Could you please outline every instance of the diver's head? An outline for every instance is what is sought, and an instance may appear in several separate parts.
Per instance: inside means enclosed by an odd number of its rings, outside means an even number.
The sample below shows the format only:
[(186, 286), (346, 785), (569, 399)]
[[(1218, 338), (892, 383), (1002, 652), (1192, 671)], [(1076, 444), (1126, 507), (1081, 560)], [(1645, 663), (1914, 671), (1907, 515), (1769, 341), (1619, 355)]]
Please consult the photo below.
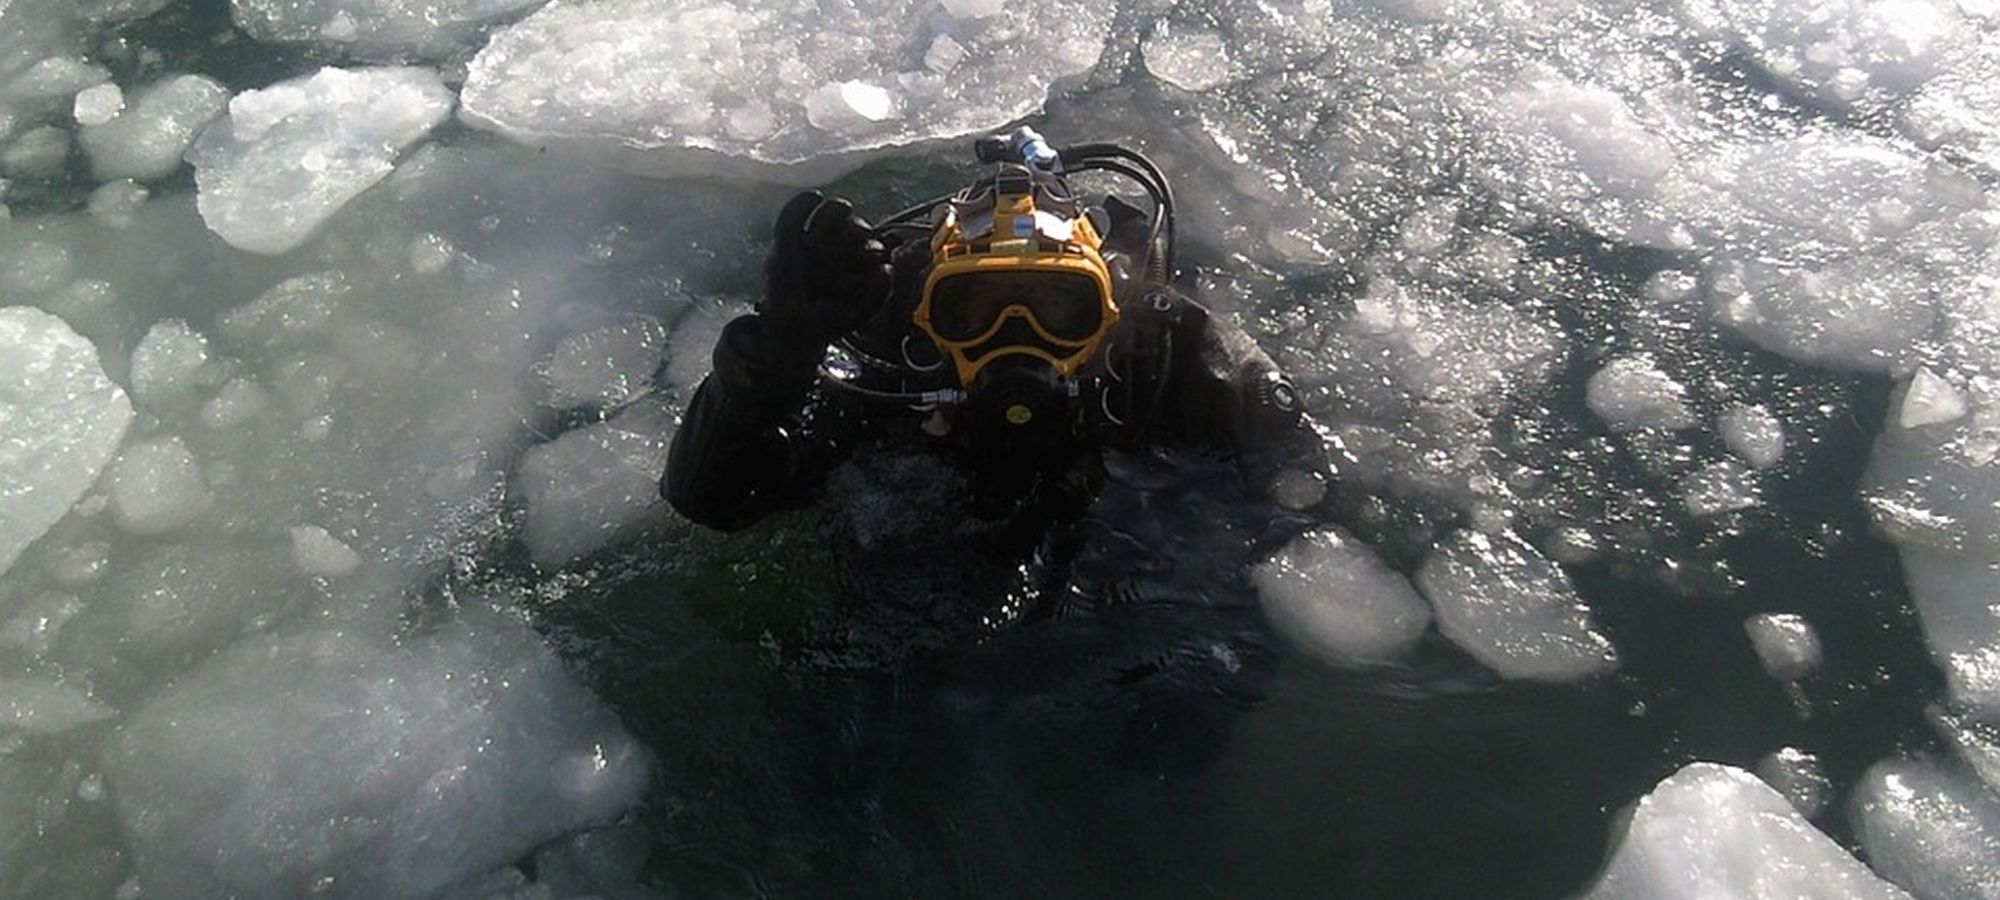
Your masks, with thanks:
[(1110, 274), (1102, 256), (1099, 229), (1058, 176), (1032, 166), (1008, 164), (990, 180), (973, 185), (939, 208), (932, 240), (933, 264), (912, 320), (952, 363), (960, 387), (975, 397), (1002, 382), (1020, 388), (1031, 381), (1052, 386), (1066, 385), (1092, 359), (1118, 315)]

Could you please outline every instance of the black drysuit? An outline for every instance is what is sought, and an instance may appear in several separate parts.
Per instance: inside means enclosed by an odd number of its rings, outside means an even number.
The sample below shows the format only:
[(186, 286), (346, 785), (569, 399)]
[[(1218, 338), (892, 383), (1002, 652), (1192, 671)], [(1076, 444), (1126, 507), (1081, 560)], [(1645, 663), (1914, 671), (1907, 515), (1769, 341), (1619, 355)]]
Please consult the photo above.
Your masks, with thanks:
[(1020, 435), (974, 405), (925, 408), (882, 398), (881, 393), (906, 395), (954, 387), (951, 365), (910, 321), (931, 262), (927, 241), (888, 238), (894, 275), (890, 299), (844, 342), (859, 371), (844, 387), (774, 371), (766, 344), (777, 343), (750, 313), (728, 324), (714, 351), (714, 370), (699, 386), (672, 444), (661, 492), (683, 516), (710, 527), (732, 531), (814, 499), (832, 468), (875, 441), (929, 449), (962, 468), (970, 483), (969, 512), (984, 519), (1005, 519), (1024, 542), (1082, 513), (1102, 482), (1104, 452), (1141, 453), (1153, 448), (1180, 448), (1232, 458), (1252, 488), (1269, 492), (1290, 509), (1324, 506), (1333, 486), (1328, 444), (1305, 411), (1293, 386), (1246, 333), (1173, 287), (1128, 274), (1144, 272), (1145, 221), (1138, 211), (1115, 200), (1107, 201), (1111, 226), (1105, 246), (1121, 314), (1093, 360), (1078, 373), (1078, 388), (1060, 428)]
[[(1170, 510), (1114, 510), (1111, 537), (1086, 515), (1107, 479), (1106, 456), (1178, 449), (1214, 459), (1177, 466), (1203, 478), (1231, 470), (1276, 513), (1252, 553), (1325, 516), (1333, 501), (1332, 447), (1306, 413), (1293, 386), (1247, 334), (1170, 286), (1146, 281), (1147, 222), (1135, 208), (1107, 199), (1106, 260), (1112, 271), (1120, 315), (1058, 416), (1036, 416), (1061, 426), (1022, 431), (973, 399), (962, 406), (912, 404), (907, 396), (955, 387), (952, 366), (910, 320), (932, 260), (924, 231), (887, 236), (889, 300), (840, 341), (855, 373), (839, 386), (816, 376), (824, 347), (785, 333), (755, 313), (727, 325), (714, 351), (714, 369), (696, 391), (674, 439), (660, 490), (685, 517), (714, 528), (733, 531), (840, 487), (834, 469), (851, 459), (879, 484), (931, 477), (962, 496), (970, 518), (957, 527), (909, 513), (911, 528), (937, 530), (929, 548), (892, 554), (916, 559), (931, 581), (900, 593), (879, 573), (814, 658), (861, 659), (867, 667), (933, 646), (954, 649), (931, 657), (923, 681), (940, 685), (948, 712), (1018, 736), (1042, 727), (1117, 728), (1113, 758), (1120, 766), (1160, 773), (1204, 768), (1221, 745), (1237, 712), (1256, 700), (1277, 659), (1245, 582), (1212, 596), (1204, 586), (1174, 594), (1172, 585), (1193, 580), (1149, 570), (1141, 558), (1189, 572), (1231, 562), (1175, 542), (1203, 530), (1175, 498), (1141, 491)], [(965, 589), (977, 568), (1030, 562), (1033, 582), (1025, 606), (990, 619), (1001, 599)], [(902, 679), (852, 681), (856, 709), (898, 708), (912, 688)], [(1048, 622), (1024, 642), (985, 630), (1016, 619)], [(1042, 715), (1044, 709), (1092, 712), (1079, 721)], [(943, 622), (960, 622), (986, 637), (970, 640)], [(946, 466), (909, 466), (906, 460), (934, 458)], [(1070, 615), (1079, 603), (1097, 614)], [(918, 594), (909, 609), (897, 597)]]

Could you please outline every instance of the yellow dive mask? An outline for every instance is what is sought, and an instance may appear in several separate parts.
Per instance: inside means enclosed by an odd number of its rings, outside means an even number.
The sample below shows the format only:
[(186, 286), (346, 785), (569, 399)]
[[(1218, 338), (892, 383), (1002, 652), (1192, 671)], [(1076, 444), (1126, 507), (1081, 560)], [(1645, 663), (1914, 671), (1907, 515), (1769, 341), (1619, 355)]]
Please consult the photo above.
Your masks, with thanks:
[(961, 386), (969, 388), (984, 367), (1007, 356), (1027, 356), (1046, 362), (1058, 377), (1069, 378), (1091, 358), (1118, 316), (1109, 271), (1100, 253), (1102, 238), (1081, 206), (1055, 176), (1010, 164), (989, 183), (963, 192), (941, 207), (932, 240), (933, 265), (912, 320), (953, 363)]

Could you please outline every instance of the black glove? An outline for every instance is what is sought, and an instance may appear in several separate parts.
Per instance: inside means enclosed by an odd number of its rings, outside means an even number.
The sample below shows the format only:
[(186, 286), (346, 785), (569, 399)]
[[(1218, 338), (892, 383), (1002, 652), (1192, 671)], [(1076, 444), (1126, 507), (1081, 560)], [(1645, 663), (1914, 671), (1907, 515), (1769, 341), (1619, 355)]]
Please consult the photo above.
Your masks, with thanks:
[(762, 341), (768, 365), (789, 373), (817, 367), (829, 343), (859, 327), (878, 311), (890, 292), (892, 273), (888, 252), (865, 220), (854, 214), (853, 204), (843, 199), (828, 199), (816, 190), (795, 195), (779, 213), (774, 229), (775, 244), (766, 265), (766, 294), (759, 308), (763, 325)]

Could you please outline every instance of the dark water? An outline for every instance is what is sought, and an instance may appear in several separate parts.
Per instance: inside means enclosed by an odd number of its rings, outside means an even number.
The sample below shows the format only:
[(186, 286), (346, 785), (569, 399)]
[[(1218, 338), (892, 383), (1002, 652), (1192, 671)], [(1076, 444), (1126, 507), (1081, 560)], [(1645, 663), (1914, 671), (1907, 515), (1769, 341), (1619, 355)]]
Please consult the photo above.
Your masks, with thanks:
[[(660, 782), (642, 816), (658, 840), (652, 871), (659, 881), (696, 896), (1559, 897), (1579, 889), (1603, 859), (1618, 811), (1687, 761), (1717, 760), (1747, 767), (1784, 745), (1811, 749), (1841, 787), (1888, 753), (1929, 742), (1919, 711), (1940, 688), (1908, 609), (1893, 550), (1869, 533), (1852, 485), (1865, 458), (1865, 433), (1836, 435), (1767, 499), (1767, 526), (1682, 551), (1732, 573), (1735, 587), (1705, 594), (1655, 576), (1652, 554), (1611, 552), (1568, 570), (1622, 657), (1616, 676), (1571, 686), (1500, 682), (1434, 633), (1401, 665), (1343, 672), (1291, 653), (1265, 629), (1246, 584), (1215, 573), (1226, 555), (1187, 550), (1201, 534), (1168, 554), (1184, 566), (1155, 568), (1154, 598), (1057, 622), (1013, 626), (863, 670), (818, 667), (787, 652), (782, 636), (825, 610), (870, 601), (866, 580), (826, 585), (826, 565), (838, 566), (839, 515), (822, 509), (725, 539), (671, 530), (611, 566), (601, 561), (539, 619), (547, 633), (662, 761)], [(1741, 627), (1753, 613), (1800, 612), (1817, 626), (1829, 662), (1820, 674), (1790, 689), (1764, 674)], [(1218, 643), (1251, 663), (1232, 673), (1198, 663)], [(1860, 421), (1878, 421), (1885, 387), (1859, 386)], [(1851, 837), (1838, 802), (1816, 824), (1844, 842)], [(966, 578), (960, 590), (1005, 596), (1008, 580)], [(1131, 676), (1145, 659), (1181, 659), (1145, 680)]]
[[(1619, 309), (1585, 309), (1580, 295), (1564, 326), (1573, 354), (1556, 380), (1506, 421), (1542, 436), (1517, 448), (1546, 469), (1562, 504), (1522, 524), (1528, 533), (1586, 520), (1630, 539), (1567, 569), (1622, 659), (1616, 675), (1570, 686), (1503, 683), (1434, 633), (1397, 666), (1339, 671), (1294, 653), (1268, 631), (1244, 576), (1259, 513), (1218, 483), (1172, 472), (1174, 461), (1134, 461), (1098, 511), (1100, 555), (1082, 594), (1121, 584), (1122, 598), (1052, 622), (974, 628), (965, 612), (1018, 598), (1035, 573), (932, 554), (919, 543), (865, 553), (835, 501), (726, 538), (675, 524), (556, 573), (535, 571), (512, 544), (473, 565), (463, 587), (525, 594), (546, 637), (660, 760), (655, 785), (636, 817), (651, 838), (649, 880), (673, 896), (1339, 897), (1552, 898), (1577, 891), (1604, 859), (1618, 811), (1689, 760), (1747, 765), (1787, 744), (1816, 752), (1838, 787), (1893, 750), (1929, 745), (1920, 710), (1941, 688), (1909, 609), (1894, 551), (1872, 534), (1854, 488), (1889, 393), (1886, 379), (1813, 373), (1704, 327), (1645, 329)], [(1664, 512), (1678, 468), (1655, 448), (1614, 446), (1609, 464), (1565, 467), (1564, 452), (1611, 442), (1582, 403), (1582, 381), (1602, 357), (1633, 348), (1706, 361), (1714, 377), (1750, 385), (1800, 434), (1760, 508), (1716, 527)], [(128, 37), (165, 54), (131, 67), (194, 68), (247, 88), (320, 62), (306, 50), (259, 47), (230, 34), (224, 0), (198, 0), (131, 27)], [(1460, 518), (1448, 506), (1362, 484), (1378, 514), (1346, 522), (1406, 570)], [(1804, 613), (1826, 646), (1826, 669), (1791, 689), (1761, 671), (1741, 624), (1756, 612)], [(1533, 234), (1540, 254), (1577, 270), (1581, 284), (1614, 296), (1677, 260), (1613, 253), (1563, 234)], [(885, 212), (950, 185), (961, 172), (932, 156), (874, 166), (834, 188)], [(1300, 277), (1278, 284), (1338, 313), (1354, 278)], [(1230, 273), (1230, 248), (1194, 246), (1187, 259)], [(760, 261), (745, 258), (717, 287), (752, 289)], [(1815, 824), (1851, 844), (1838, 801)], [(942, 598), (955, 616), (931, 622), (926, 601)], [(71, 196), (49, 187), (50, 209)]]

